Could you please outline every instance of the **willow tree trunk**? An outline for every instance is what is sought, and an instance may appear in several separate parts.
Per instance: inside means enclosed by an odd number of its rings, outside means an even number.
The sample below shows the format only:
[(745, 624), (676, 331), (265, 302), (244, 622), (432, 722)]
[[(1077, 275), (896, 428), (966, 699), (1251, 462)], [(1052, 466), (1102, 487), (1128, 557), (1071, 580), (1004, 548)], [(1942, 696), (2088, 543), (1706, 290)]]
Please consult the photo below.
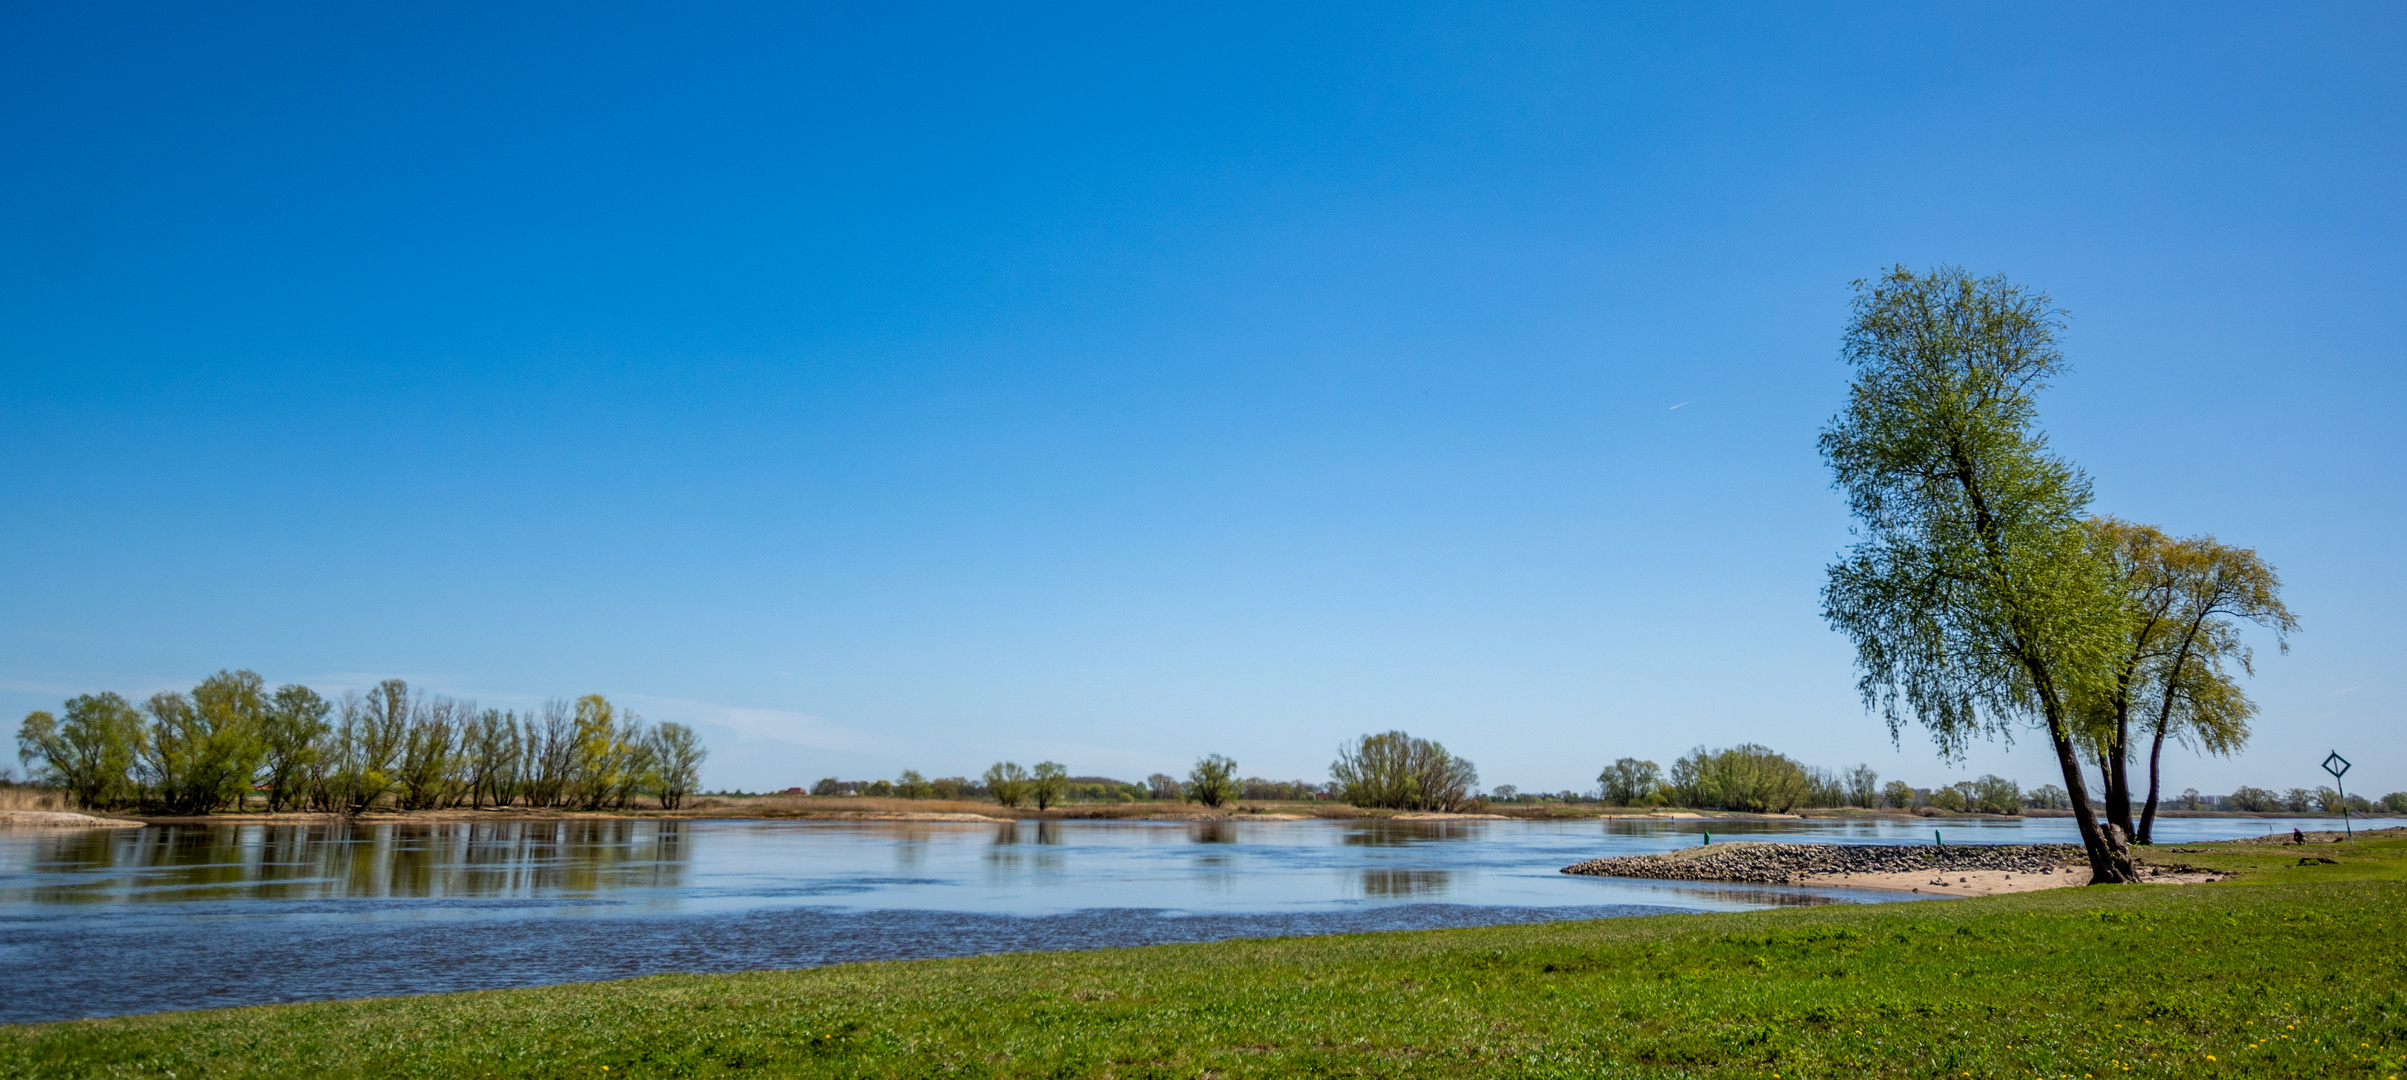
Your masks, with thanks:
[(2049, 723), (2050, 735), (2065, 781), (2071, 807), (2093, 874), (2092, 884), (2125, 883), (2136, 880), (2137, 875), (2126, 850), (2117, 852), (2117, 845), (2109, 843), (2105, 828), (2121, 828), (2110, 823), (2103, 828), (2094, 814), (2088, 797), (2084, 775), (2075, 746), (2060, 719), (2051, 716)]
[(2138, 831), (2134, 834), (2136, 843), (2145, 845), (2153, 843), (2152, 829), (2159, 803), (2161, 755), (2166, 735), (2165, 730), (2160, 726), (2154, 736), (2149, 757), (2149, 783)]
[(2139, 836), (2139, 831), (2134, 829), (2131, 810), (2132, 803), (2129, 770), (2129, 746), (2127, 710), (2118, 709), (2114, 734), (2101, 757), (2104, 809), (2107, 822), (2121, 828), (2126, 836)]

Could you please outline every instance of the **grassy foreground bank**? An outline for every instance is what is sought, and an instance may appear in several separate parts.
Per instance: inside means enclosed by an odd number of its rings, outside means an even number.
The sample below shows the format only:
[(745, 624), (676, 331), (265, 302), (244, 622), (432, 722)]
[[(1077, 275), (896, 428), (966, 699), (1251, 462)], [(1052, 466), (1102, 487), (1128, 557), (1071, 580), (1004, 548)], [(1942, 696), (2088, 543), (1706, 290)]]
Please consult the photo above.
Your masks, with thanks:
[(2398, 1077), (2407, 1063), (2407, 841), (2396, 834), (2352, 845), (2198, 845), (2158, 851), (2158, 859), (2244, 872), (2233, 884), (2065, 889), (1991, 899), (1809, 909), (847, 966), (810, 971), (666, 977), (537, 989), (242, 1009), (0, 1028), (0, 1076), (468, 1076), (528, 1077), (815, 1076), (1527, 1076)]

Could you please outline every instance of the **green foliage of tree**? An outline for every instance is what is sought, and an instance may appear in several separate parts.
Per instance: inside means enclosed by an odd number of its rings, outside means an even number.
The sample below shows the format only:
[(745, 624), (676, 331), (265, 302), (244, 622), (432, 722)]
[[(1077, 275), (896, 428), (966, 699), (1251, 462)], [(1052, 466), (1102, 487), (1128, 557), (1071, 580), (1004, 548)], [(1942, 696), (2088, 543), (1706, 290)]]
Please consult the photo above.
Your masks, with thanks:
[(1026, 788), (1027, 794), (1041, 812), (1062, 800), (1067, 776), (1066, 769), (1060, 763), (1047, 761), (1036, 765)]
[(66, 702), (64, 721), (45, 711), (29, 715), (19, 728), (20, 755), (43, 782), (58, 784), (85, 807), (101, 808), (138, 803), (167, 813), (198, 814), (244, 805), (256, 784), (274, 813), (303, 807), (352, 815), (385, 803), (405, 811), (490, 803), (624, 809), (646, 794), (675, 810), (697, 786), (705, 751), (691, 729), (672, 723), (653, 725), (597, 695), (546, 704), (540, 717), (478, 708), (471, 702), (414, 694), (405, 682), (391, 679), (332, 704), (306, 686), (285, 685), (268, 694), (260, 677), (248, 671), (220, 671), (187, 693), (161, 692), (138, 707), (116, 694), (87, 695)]
[(1191, 770), (1183, 789), (1186, 797), (1208, 807), (1220, 807), (1234, 801), (1238, 793), (1236, 781), (1237, 762), (1216, 753), (1199, 759)]
[(1599, 773), (1600, 797), (1604, 804), (1613, 806), (1636, 807), (1651, 805), (1658, 800), (1662, 771), (1657, 763), (1630, 757), (1622, 757)]
[(192, 714), (200, 722), (191, 780), (195, 791), (213, 793), (202, 797), (208, 810), (227, 805), (239, 809), (253, 790), (265, 755), (270, 699), (262, 677), (252, 671), (220, 671), (199, 683), (191, 692)]
[[(663, 809), (676, 811), (699, 784), (699, 768), (708, 755), (696, 733), (688, 726), (673, 722), (663, 722), (653, 730), (651, 745), (658, 776), (658, 795)], [(906, 771), (905, 779), (924, 789), (924, 781), (918, 781), (917, 774)]]
[(1819, 767), (1806, 767), (1807, 795), (1798, 805), (1806, 807), (1825, 808), (1849, 805), (1844, 774)]
[(1870, 809), (1880, 806), (1881, 795), (1877, 772), (1867, 764), (1860, 764), (1841, 775), (1841, 786), (1848, 806)]
[(426, 810), (444, 805), (458, 760), (463, 721), (473, 710), (466, 703), (438, 696), (416, 701), (405, 730), (400, 763), (395, 775), (401, 810)]
[(1251, 801), (1305, 801), (1320, 798), (1324, 791), (1323, 786), (1309, 781), (1299, 780), (1280, 781), (1257, 777), (1248, 777), (1238, 782), (1238, 797)]
[(1147, 786), (1150, 798), (1159, 801), (1182, 801), (1184, 797), (1184, 789), (1176, 778), (1164, 773), (1151, 774), (1147, 781)]
[(327, 810), (354, 815), (374, 805), (394, 786), (394, 771), (408, 732), (412, 700), (408, 685), (401, 679), (384, 680), (363, 696), (347, 692), (337, 704), (334, 743), (322, 789), (321, 803)]
[(1355, 806), (1442, 812), (1458, 812), (1470, 803), (1479, 778), (1472, 762), (1455, 756), (1435, 741), (1416, 738), (1398, 730), (1380, 734), (1362, 736), (1341, 751), (1330, 771), (1342, 797)]
[(2398, 814), (2407, 814), (2407, 792), (2394, 792), (2384, 795), (2381, 799), (2379, 805), (2384, 812)]
[(490, 801), (495, 807), (507, 807), (519, 797), (525, 753), (525, 734), (515, 713), (485, 708), (474, 716), (461, 740), (461, 782), (470, 806), (481, 809)]
[(296, 809), (308, 799), (314, 768), (325, 753), (325, 742), (332, 728), (327, 718), (333, 706), (311, 688), (292, 683), (278, 687), (267, 703), (260, 734), (263, 757), (263, 781), (267, 788), (270, 813)]
[(599, 809), (608, 803), (620, 784), (622, 768), (620, 734), (616, 707), (601, 694), (587, 694), (573, 702), (574, 746), (569, 783), (575, 803), (589, 809)]
[(984, 772), (983, 779), (989, 794), (999, 805), (1006, 807), (1017, 807), (1028, 797), (1031, 778), (1025, 768), (1014, 762), (1001, 762), (992, 765)]
[(523, 738), (525, 758), (522, 774), (525, 778), (523, 794), (529, 805), (540, 808), (564, 805), (573, 798), (572, 785), (578, 758), (577, 726), (573, 706), (568, 700), (553, 698), (545, 702), (538, 716), (530, 716)]
[(2070, 809), (2069, 795), (2060, 785), (2048, 784), (2031, 790), (2025, 797), (2026, 805), (2033, 808), (2060, 810)]
[(111, 691), (69, 699), (64, 706), (64, 721), (56, 721), (48, 711), (28, 714), (17, 735), (20, 759), (37, 778), (65, 789), (78, 804), (90, 809), (107, 809), (127, 805), (136, 799), (131, 776), (145, 735), (141, 713), (123, 697)]
[[(2241, 621), (2274, 630), (2282, 651), (2299, 623), (2281, 600), (2278, 573), (2253, 551), (2223, 545), (2209, 535), (2174, 539), (2154, 527), (2098, 517), (2087, 523), (2097, 550), (2114, 566), (2122, 597), (2125, 626), (2111, 680), (2082, 703), (2095, 733), (2090, 755), (2104, 767), (2107, 818), (2148, 844), (2161, 791), (2161, 755), (2168, 739), (2207, 753), (2229, 755), (2245, 744), (2256, 708), (2231, 673), (2253, 674), (2253, 654), (2238, 633)], [(2148, 790), (2136, 828), (2130, 817), (2132, 786), (2129, 776), (2135, 723), (2148, 743)]]
[(1893, 809), (1908, 810), (1915, 808), (1918, 798), (1917, 793), (1913, 787), (1903, 781), (1891, 781), (1882, 787), (1880, 795), (1881, 804)]
[(2247, 812), (2276, 812), (2286, 808), (2280, 795), (2268, 789), (2244, 785), (2235, 790), (2228, 798), (2234, 809)]
[(2014, 782), (1992, 775), (1986, 775), (1977, 779), (1964, 781), (1944, 787), (1932, 789), (1926, 799), (1929, 805), (1952, 812), (2018, 815), (2025, 805), (2023, 794)]
[(932, 794), (932, 787), (922, 774), (914, 770), (905, 769), (894, 786), (895, 793), (901, 797), (911, 799), (924, 799)]
[(144, 705), (149, 727), (139, 749), (136, 766), (145, 784), (149, 803), (166, 813), (202, 815), (227, 804), (239, 806), (249, 794), (265, 748), (262, 738), (267, 702), (261, 678), (254, 673), (221, 671), (200, 683), (191, 694), (157, 693)]
[(1757, 744), (1745, 744), (1714, 752), (1700, 746), (1674, 763), (1666, 786), (1676, 804), (1687, 807), (1757, 813), (1783, 813), (1803, 803), (1810, 793), (1811, 784), (1807, 769), (1795, 760)]
[(660, 791), (660, 764), (656, 756), (656, 744), (649, 724), (630, 709), (620, 713), (613, 746), (613, 767), (606, 805), (614, 809), (627, 809), (639, 796)]
[(2043, 729), (2054, 748), (2096, 882), (2134, 881), (2128, 852), (2105, 835), (2093, 818), (2079, 753), (2090, 734), (2074, 702), (2099, 691), (2122, 639), (2121, 597), (2110, 565), (2093, 552), (2083, 523), (2091, 486), (2081, 471), (2050, 451), (2038, 425), (2036, 395), (2065, 365), (2053, 339), (2063, 317), (2044, 295), (1995, 277), (1979, 280), (1954, 267), (1919, 275), (1900, 266), (1874, 282), (1859, 282), (1842, 356), (1856, 371), (1848, 403), (1820, 437), (1821, 448), (1864, 536), (1830, 572), (1823, 613), (1855, 646), (1862, 698), (1898, 734), (1910, 715), (1929, 732), (1943, 755), (1959, 757), (1972, 740), (2011, 736), (2025, 724)]

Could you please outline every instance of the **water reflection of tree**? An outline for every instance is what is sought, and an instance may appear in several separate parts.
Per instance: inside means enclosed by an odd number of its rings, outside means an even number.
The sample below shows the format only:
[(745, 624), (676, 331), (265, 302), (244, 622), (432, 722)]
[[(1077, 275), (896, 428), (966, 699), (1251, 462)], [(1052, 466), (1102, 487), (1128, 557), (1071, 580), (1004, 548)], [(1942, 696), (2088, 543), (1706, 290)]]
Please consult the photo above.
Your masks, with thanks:
[(1484, 822), (1366, 820), (1348, 822), (1341, 841), (1347, 845), (1377, 847), (1397, 847), (1436, 841), (1476, 840), (1485, 836)]
[(1360, 876), (1362, 890), (1365, 896), (1385, 898), (1422, 897), (1440, 895), (1448, 891), (1452, 884), (1452, 872), (1444, 870), (1363, 869)]
[(992, 847), (987, 853), (986, 860), (990, 873), (1018, 873), (1059, 874), (1067, 863), (1063, 852), (1045, 848), (1061, 848), (1067, 841), (1059, 822), (1041, 821), (1033, 823), (1034, 828), (1023, 830), (1021, 822), (997, 826)]
[(934, 830), (925, 826), (905, 824), (889, 830), (894, 840), (895, 870), (907, 876), (917, 872), (925, 862), (928, 849), (935, 834)]
[(484, 898), (592, 894), (621, 889), (673, 888), (681, 884), (691, 856), (683, 822), (617, 819), (534, 822), (402, 824), (376, 823), (156, 827), (49, 837), (35, 857), (43, 871), (68, 874), (66, 881), (10, 893), (10, 899), (43, 903), (336, 898)]
[(1705, 833), (1721, 836), (1780, 834), (1794, 834), (1805, 828), (1820, 830), (1836, 827), (1853, 827), (1856, 823), (1818, 820), (1807, 826), (1795, 821), (1774, 821), (1739, 819), (1676, 820), (1636, 818), (1608, 818), (1604, 820), (1605, 832), (1621, 835), (1699, 837)]

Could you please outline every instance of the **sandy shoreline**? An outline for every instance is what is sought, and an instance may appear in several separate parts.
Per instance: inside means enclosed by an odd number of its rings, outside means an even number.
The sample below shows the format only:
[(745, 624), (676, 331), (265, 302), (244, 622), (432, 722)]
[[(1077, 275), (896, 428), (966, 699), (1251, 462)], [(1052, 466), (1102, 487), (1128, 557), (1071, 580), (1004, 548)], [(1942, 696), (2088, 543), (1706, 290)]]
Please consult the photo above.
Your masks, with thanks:
[(145, 821), (107, 818), (73, 812), (0, 810), (0, 828), (15, 830), (40, 829), (141, 828)]
[[(1863, 889), (1947, 897), (1987, 896), (2087, 885), (2093, 878), (2080, 847), (2064, 844), (2014, 845), (1861, 845), (1738, 841), (1689, 848), (1662, 854), (1592, 859), (1562, 869), (1567, 874), (1669, 880)], [(2142, 864), (2143, 883), (2184, 884), (2222, 880), (2222, 875)]]
[[(2009, 894), (2090, 885), (2093, 876), (2084, 866), (2049, 874), (2039, 874), (1984, 870), (1931, 873), (1903, 872), (1806, 875), (1797, 884), (1803, 885), (1914, 893), (1942, 897), (1970, 897)], [(2194, 884), (2224, 880), (2223, 874), (2167, 872), (2157, 867), (2142, 866), (2143, 884)]]

